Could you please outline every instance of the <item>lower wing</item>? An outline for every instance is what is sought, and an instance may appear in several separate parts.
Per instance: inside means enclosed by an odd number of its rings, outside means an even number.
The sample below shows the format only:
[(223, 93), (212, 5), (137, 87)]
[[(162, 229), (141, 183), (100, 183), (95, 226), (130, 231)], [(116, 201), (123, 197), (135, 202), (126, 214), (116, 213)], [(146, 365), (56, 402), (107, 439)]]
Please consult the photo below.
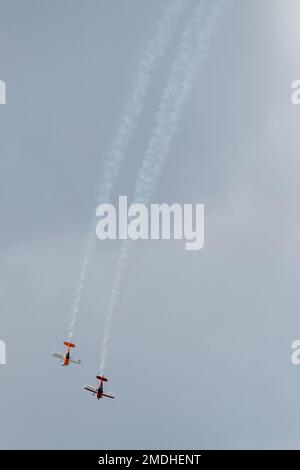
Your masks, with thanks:
[(115, 397), (115, 395), (111, 394), (107, 394), (103, 393), (102, 395), (105, 397), (111, 398), (114, 399)]
[(88, 385), (86, 385), (85, 384), (84, 389), (93, 393), (97, 393), (97, 389), (94, 388)]
[(80, 359), (76, 359), (70, 358), (70, 362), (73, 363), (77, 364), (81, 364), (81, 360)]
[(62, 354), (54, 352), (53, 354), (52, 352), (52, 356), (61, 360), (65, 359), (64, 358), (64, 356)]

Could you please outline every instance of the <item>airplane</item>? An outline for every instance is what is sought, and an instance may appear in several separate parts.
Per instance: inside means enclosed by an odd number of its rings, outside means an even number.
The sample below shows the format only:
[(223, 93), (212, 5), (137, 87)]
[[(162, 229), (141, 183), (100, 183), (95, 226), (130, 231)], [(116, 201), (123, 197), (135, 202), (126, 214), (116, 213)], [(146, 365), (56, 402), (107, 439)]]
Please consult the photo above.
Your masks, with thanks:
[(56, 352), (52, 353), (52, 356), (56, 358), (61, 360), (62, 364), (62, 366), (67, 366), (71, 363), (77, 364), (81, 364), (81, 363), (80, 359), (74, 359), (71, 357), (70, 350), (75, 347), (75, 344), (68, 342), (64, 342), (64, 345), (68, 348), (66, 353), (65, 354), (65, 355)]
[(93, 393), (93, 396), (97, 395), (96, 396), (98, 400), (101, 398), (106, 397), (114, 399), (116, 395), (112, 394), (107, 394), (103, 393), (103, 383), (108, 381), (108, 379), (103, 376), (96, 376), (96, 377), (100, 382), (99, 387), (96, 388), (88, 385), (84, 385), (84, 389)]

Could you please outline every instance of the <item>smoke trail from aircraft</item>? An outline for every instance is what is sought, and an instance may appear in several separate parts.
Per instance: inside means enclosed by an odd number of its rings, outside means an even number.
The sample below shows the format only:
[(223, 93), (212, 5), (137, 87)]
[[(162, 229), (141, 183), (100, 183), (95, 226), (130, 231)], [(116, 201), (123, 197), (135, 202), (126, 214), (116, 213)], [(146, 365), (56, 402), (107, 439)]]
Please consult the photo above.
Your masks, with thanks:
[[(102, 173), (99, 188), (98, 203), (109, 202), (115, 184), (116, 184), (122, 163), (124, 159), (129, 145), (138, 126), (143, 109), (143, 102), (150, 84), (152, 72), (165, 53), (176, 27), (181, 14), (189, 0), (172, 0), (165, 5), (162, 17), (158, 22), (154, 37), (149, 42), (142, 56), (137, 75), (131, 94), (126, 107), (119, 120), (119, 124), (116, 133), (109, 151), (104, 169)], [(87, 271), (88, 263), (94, 249), (96, 241), (95, 228), (96, 222), (94, 218), (84, 253), (84, 257), (74, 303), (73, 309), (70, 316), (69, 330), (68, 337), (72, 338), (80, 304)]]
[[(170, 149), (171, 142), (178, 128), (184, 105), (189, 93), (197, 70), (205, 63), (211, 42), (217, 30), (225, 8), (232, 0), (219, 0), (205, 16), (206, 6), (209, 0), (204, 1), (197, 7), (192, 20), (182, 39), (179, 52), (171, 71), (168, 83), (163, 93), (155, 119), (156, 123), (143, 159), (142, 167), (138, 173), (133, 201), (139, 203), (148, 204), (151, 200)], [(129, 262), (134, 245), (133, 240), (127, 240), (123, 243), (117, 266), (113, 285), (109, 300), (107, 318), (106, 316), (104, 336), (102, 344), (100, 369), (103, 374), (111, 341), (113, 322), (118, 312), (124, 284), (126, 281)]]

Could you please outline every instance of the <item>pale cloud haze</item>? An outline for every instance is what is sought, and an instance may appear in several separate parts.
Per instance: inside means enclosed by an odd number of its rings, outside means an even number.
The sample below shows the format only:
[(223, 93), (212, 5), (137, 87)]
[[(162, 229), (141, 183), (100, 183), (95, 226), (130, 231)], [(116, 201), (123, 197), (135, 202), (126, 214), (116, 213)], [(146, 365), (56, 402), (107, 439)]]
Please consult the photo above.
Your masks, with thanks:
[[(223, 448), (300, 448), (298, 436), (300, 369), (290, 363), (292, 340), (300, 338), (299, 298), (300, 234), (298, 202), (300, 198), (299, 128), (300, 107), (291, 104), (291, 82), (300, 78), (299, 0), (237, 0), (226, 10), (207, 61), (196, 78), (153, 202), (205, 203), (205, 247), (199, 252), (185, 252), (182, 241), (149, 241), (138, 243), (132, 260), (119, 316), (114, 326), (113, 346), (107, 362), (108, 387), (118, 399), (97, 402), (83, 390), (83, 383), (94, 383), (100, 361), (100, 351), (109, 294), (120, 249), (120, 242), (98, 242), (90, 266), (74, 336), (82, 366), (63, 368), (51, 356), (52, 350), (61, 350), (67, 331), (86, 238), (94, 212), (100, 172), (144, 46), (162, 10), (163, 1), (130, 0), (48, 1), (0, 0), (0, 76), (7, 84), (7, 104), (0, 107), (0, 304), (1, 310), (0, 338), (7, 344), (7, 365), (0, 369), (1, 403), (0, 447), (4, 449), (133, 448)], [(153, 77), (140, 125), (131, 146), (113, 198), (133, 192), (135, 179), (154, 123), (154, 116), (184, 29), (198, 0), (189, 0), (166, 55)]]

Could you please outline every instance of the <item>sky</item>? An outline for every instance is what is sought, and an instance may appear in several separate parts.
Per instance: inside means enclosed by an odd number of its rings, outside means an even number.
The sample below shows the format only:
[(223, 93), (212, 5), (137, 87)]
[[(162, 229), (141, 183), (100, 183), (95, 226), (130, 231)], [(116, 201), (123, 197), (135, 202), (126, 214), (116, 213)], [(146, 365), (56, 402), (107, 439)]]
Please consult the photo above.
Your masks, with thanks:
[[(291, 104), (291, 83), (300, 77), (299, 53), (300, 47), (299, 25), (300, 7), (298, 0), (236, 0), (226, 9), (204, 66), (198, 70), (162, 175), (157, 186), (153, 202), (203, 203), (205, 207), (205, 246), (200, 252), (184, 251), (184, 241), (141, 241), (136, 245), (113, 334), (113, 341), (107, 364), (108, 390), (116, 393), (116, 400), (96, 400), (83, 390), (83, 384), (96, 384), (108, 300), (121, 244), (117, 241), (97, 242), (89, 267), (74, 335), (77, 355), (83, 364), (63, 369), (50, 353), (63, 350), (89, 229), (95, 212), (99, 179), (118, 121), (130, 92), (145, 44), (152, 37), (166, 1), (128, 0), (52, 0), (0, 0), (0, 79), (7, 83), (7, 105), (0, 105), (0, 338), (7, 346), (7, 364), (0, 367), (0, 449), (300, 449), (299, 409), (300, 367), (291, 363), (291, 342), (300, 338), (300, 229), (298, 203), (300, 194), (299, 131), (300, 107)], [(135, 179), (154, 125), (154, 118), (184, 31), (199, 0), (188, 0), (166, 53), (152, 77), (140, 124), (130, 146), (113, 197), (132, 195)]]

